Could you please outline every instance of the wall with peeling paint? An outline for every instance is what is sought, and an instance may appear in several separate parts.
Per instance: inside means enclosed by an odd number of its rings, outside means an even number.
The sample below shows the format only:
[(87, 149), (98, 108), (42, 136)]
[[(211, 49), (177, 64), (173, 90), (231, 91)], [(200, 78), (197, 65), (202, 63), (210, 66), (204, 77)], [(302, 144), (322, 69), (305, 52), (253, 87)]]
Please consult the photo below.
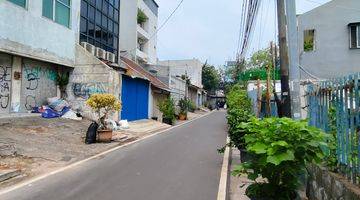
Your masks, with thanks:
[(0, 28), (0, 51), (8, 53), (59, 64), (67, 66), (73, 66), (75, 58), (75, 49), (74, 44), (78, 43), (79, 31), (79, 23), (80, 1), (71, 1), (71, 19), (70, 28), (58, 24), (42, 16), (42, 1), (38, 0), (39, 1), (28, 1), (26, 9), (7, 1), (0, 1)]

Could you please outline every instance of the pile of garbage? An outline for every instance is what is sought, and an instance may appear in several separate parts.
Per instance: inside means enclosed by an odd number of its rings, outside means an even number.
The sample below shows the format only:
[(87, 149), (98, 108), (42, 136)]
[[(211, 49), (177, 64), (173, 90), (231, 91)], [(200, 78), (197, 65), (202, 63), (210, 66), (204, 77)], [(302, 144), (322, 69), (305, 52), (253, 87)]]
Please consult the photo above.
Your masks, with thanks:
[(80, 113), (77, 113), (72, 110), (69, 104), (66, 100), (56, 97), (52, 97), (54, 98), (48, 98), (47, 101), (48, 105), (44, 105), (39, 107), (34, 107), (31, 112), (34, 113), (41, 113), (42, 118), (62, 118), (76, 120), (82, 120), (82, 117)]

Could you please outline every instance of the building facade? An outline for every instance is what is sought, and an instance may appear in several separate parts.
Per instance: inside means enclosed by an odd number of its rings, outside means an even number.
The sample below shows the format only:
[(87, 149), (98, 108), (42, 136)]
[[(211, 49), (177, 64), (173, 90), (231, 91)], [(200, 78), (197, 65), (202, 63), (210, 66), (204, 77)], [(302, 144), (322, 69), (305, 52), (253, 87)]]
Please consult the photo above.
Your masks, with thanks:
[(202, 63), (197, 59), (190, 59), (186, 60), (172, 60), (160, 61), (157, 63), (161, 66), (165, 66), (169, 68), (169, 71), (170, 77), (173, 76), (181, 78), (187, 77), (190, 81), (190, 82), (187, 86), (186, 91), (186, 95), (197, 107), (201, 107), (206, 97), (204, 97), (202, 81), (202, 69), (203, 63)]
[(58, 73), (66, 73), (74, 67), (75, 61), (75, 44), (78, 42), (79, 22), (76, 14), (80, 12), (80, 1), (59, 1), (61, 0), (49, 1), (5, 0), (0, 2), (0, 22), (0, 114), (19, 113), (23, 113), (31, 111), (33, 107), (46, 104), (47, 98), (57, 96), (58, 92), (56, 80)]
[(299, 54), (300, 60), (300, 64), (303, 69), (301, 76), (302, 79), (311, 79), (315, 78), (324, 79), (345, 76), (359, 71), (360, 55), (360, 14), (359, 16), (360, 5), (358, 0), (333, 0), (308, 12), (298, 16)]
[(156, 64), (157, 60), (157, 52), (156, 48), (157, 42), (157, 34), (158, 12), (159, 5), (153, 0), (121, 0), (120, 17), (120, 49), (121, 55), (135, 61), (141, 65), (148, 64)]

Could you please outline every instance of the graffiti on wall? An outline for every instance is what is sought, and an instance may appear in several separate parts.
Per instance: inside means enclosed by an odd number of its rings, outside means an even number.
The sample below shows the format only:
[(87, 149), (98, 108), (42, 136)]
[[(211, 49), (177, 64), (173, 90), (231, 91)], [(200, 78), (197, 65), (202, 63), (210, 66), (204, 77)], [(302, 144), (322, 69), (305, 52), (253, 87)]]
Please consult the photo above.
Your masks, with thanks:
[(22, 99), (23, 99), (22, 107), (26, 110), (31, 110), (35, 107), (40, 105), (37, 104), (42, 104), (47, 98), (51, 97), (56, 96), (56, 86), (57, 72), (54, 68), (38, 66), (30, 66), (32, 65), (26, 66), (26, 64), (23, 68), (23, 89), (24, 91)]
[(0, 66), (0, 109), (7, 109), (9, 105), (10, 101), (10, 95), (11, 77), (11, 67), (8, 67)]
[(90, 97), (92, 94), (101, 93), (106, 93), (107, 91), (107, 84), (105, 83), (73, 83), (72, 88), (74, 96), (86, 99)]

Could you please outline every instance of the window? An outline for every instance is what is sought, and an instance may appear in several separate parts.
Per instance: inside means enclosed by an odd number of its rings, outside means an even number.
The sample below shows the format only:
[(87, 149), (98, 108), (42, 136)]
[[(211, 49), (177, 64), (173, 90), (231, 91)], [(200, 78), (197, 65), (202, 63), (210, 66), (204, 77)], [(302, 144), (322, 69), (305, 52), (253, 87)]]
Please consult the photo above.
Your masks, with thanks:
[(350, 48), (353, 49), (360, 48), (360, 24), (358, 23), (356, 24), (351, 24), (349, 25), (350, 29)]
[[(67, 27), (70, 27), (70, 14), (71, 16), (70, 9), (70, 0), (43, 0), (43, 6), (42, 10), (43, 16), (52, 20), (58, 23)], [(87, 10), (84, 12), (83, 10), (83, 13), (88, 12), (87, 11)]]
[(305, 30), (304, 33), (304, 51), (307, 52), (314, 51), (315, 49), (315, 30), (313, 29), (311, 30)]
[(24, 8), (26, 8), (26, 0), (8, 0), (8, 1), (13, 3)]
[(87, 42), (105, 50), (114, 53), (117, 57), (118, 49), (118, 44), (119, 24), (118, 17), (120, 7), (119, 3), (118, 5), (119, 0), (81, 0), (81, 5), (80, 38), (80, 42)]

